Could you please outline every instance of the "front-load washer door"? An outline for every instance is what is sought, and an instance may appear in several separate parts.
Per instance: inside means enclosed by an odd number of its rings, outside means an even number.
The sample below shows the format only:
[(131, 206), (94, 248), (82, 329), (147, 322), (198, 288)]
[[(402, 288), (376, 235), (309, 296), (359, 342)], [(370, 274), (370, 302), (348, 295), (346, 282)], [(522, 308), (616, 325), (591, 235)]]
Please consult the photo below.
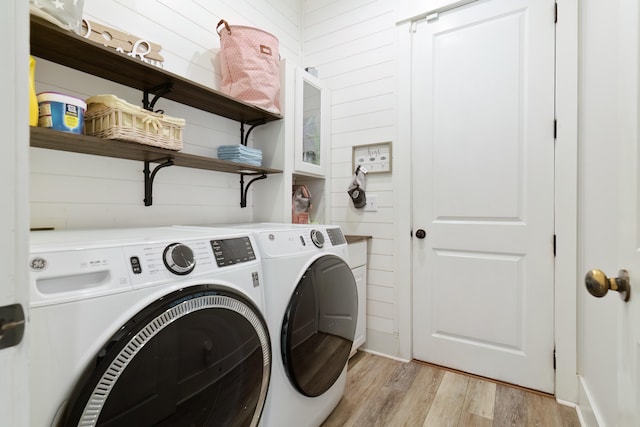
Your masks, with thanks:
[(253, 426), (258, 424), (265, 401), (271, 370), (271, 352), (269, 335), (264, 319), (256, 307), (248, 300), (235, 292), (212, 285), (201, 285), (182, 289), (163, 297), (140, 312), (119, 330), (99, 353), (78, 385), (67, 408), (64, 426)]
[(305, 396), (314, 397), (321, 395), (331, 387), (339, 377), (348, 360), (354, 337), (357, 318), (357, 289), (355, 280), (350, 268), (342, 259), (334, 255), (326, 255), (315, 260), (305, 272), (296, 287), (285, 313), (281, 333), (281, 349), (285, 370), (291, 382), (297, 390)]

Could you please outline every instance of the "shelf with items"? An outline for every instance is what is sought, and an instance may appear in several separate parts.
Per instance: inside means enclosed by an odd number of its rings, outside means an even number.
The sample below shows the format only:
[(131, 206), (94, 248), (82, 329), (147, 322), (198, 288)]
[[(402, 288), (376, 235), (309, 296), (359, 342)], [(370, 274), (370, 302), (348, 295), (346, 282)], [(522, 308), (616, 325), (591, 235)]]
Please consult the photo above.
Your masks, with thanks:
[(31, 55), (50, 61), (143, 91), (147, 96), (167, 91), (162, 96), (173, 101), (237, 121), (250, 124), (280, 120), (282, 116), (230, 97), (220, 92), (121, 53), (88, 40), (69, 31), (64, 30), (42, 19), (32, 15), (30, 29)]
[[(255, 126), (282, 119), (283, 117), (247, 103), (237, 100), (217, 91), (88, 40), (73, 33), (62, 29), (32, 14), (30, 24), (31, 55), (143, 91), (143, 107), (151, 110), (159, 97), (164, 97), (173, 101), (240, 122), (242, 131), (241, 143), (246, 144), (247, 136)], [(177, 166), (240, 174), (241, 207), (245, 207), (248, 187), (256, 180), (266, 178), (267, 174), (281, 173), (281, 170), (250, 166), (222, 160), (183, 153), (122, 141), (106, 140), (93, 137), (57, 132), (47, 129), (31, 128), (31, 145), (36, 147), (134, 160), (145, 161), (145, 206), (152, 204), (151, 192), (154, 176), (162, 167)], [(150, 170), (150, 163), (159, 163), (154, 170)], [(244, 124), (251, 126), (245, 135)], [(246, 185), (244, 177), (253, 177)]]
[[(175, 151), (124, 141), (104, 139), (85, 135), (79, 135), (57, 131), (46, 128), (31, 127), (31, 146), (41, 148), (131, 160), (144, 161), (147, 171), (150, 163), (166, 164), (171, 161), (171, 165), (206, 170), (239, 174), (243, 177), (255, 175), (260, 176), (271, 174), (281, 173), (281, 170), (253, 166)], [(145, 194), (145, 198), (150, 202), (151, 194)], [(246, 192), (246, 188), (241, 188), (241, 192)]]
[(292, 178), (293, 185), (305, 185), (311, 194), (311, 208), (309, 212), (309, 222), (322, 224), (328, 222), (329, 218), (329, 202), (330, 192), (328, 186), (328, 180), (321, 178), (311, 177), (304, 175), (294, 174)]

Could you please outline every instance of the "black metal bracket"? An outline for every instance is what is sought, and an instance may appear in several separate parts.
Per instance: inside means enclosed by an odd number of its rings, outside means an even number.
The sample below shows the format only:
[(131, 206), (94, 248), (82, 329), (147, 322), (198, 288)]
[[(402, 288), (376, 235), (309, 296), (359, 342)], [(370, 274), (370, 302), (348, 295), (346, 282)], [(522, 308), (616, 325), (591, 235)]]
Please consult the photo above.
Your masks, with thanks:
[(149, 166), (151, 162), (157, 163), (157, 161), (153, 161), (145, 160), (144, 177), (145, 195), (144, 202), (145, 206), (152, 206), (152, 199), (153, 183), (155, 176), (160, 169), (170, 166), (174, 165), (173, 159), (167, 158), (165, 162), (158, 165), (151, 171)]
[[(171, 82), (166, 84), (160, 85), (149, 90), (144, 90), (144, 97), (142, 101), (144, 109), (151, 111), (153, 111), (156, 103), (161, 97), (168, 93), (172, 90), (172, 86)], [(149, 97), (150, 93), (154, 95), (153, 99), (149, 102)]]
[(248, 139), (250, 134), (253, 130), (256, 127), (262, 125), (266, 123), (266, 120), (263, 119), (258, 121), (250, 122), (245, 123), (251, 127), (248, 130), (245, 136), (245, 132), (244, 128), (245, 122), (241, 122), (241, 144), (245, 146), (247, 146)]
[[(240, 188), (241, 198), (240, 207), (245, 208), (247, 204), (247, 194), (248, 190), (252, 183), (258, 180), (266, 179), (267, 175), (263, 173), (247, 174), (241, 173), (240, 176), (241, 177), (240, 182)], [(244, 184), (244, 176), (257, 176), (251, 180), (247, 184), (245, 188)]]
[[(266, 179), (267, 175), (263, 173), (258, 173), (248, 174), (240, 173), (240, 193), (241, 199), (240, 204), (241, 208), (245, 208), (247, 204), (247, 193), (251, 184), (258, 180)], [(258, 126), (265, 124), (266, 120), (262, 119), (252, 122), (241, 122), (241, 133), (240, 137), (242, 145), (247, 146), (248, 139), (251, 132)], [(257, 176), (250, 180), (245, 187), (245, 183), (244, 176)], [(245, 124), (250, 126), (245, 135)]]

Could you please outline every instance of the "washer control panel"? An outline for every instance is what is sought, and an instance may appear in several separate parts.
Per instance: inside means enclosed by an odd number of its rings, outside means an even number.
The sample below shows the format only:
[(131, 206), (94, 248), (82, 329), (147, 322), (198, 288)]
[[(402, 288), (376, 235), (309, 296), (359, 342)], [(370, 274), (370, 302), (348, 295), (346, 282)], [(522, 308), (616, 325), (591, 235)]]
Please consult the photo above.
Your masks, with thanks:
[(258, 260), (250, 238), (246, 236), (222, 239), (209, 239), (187, 240), (176, 242), (159, 242), (130, 246), (123, 248), (128, 262), (129, 273), (133, 286), (143, 286), (165, 280), (173, 280), (177, 276), (198, 275), (229, 267), (238, 264)]

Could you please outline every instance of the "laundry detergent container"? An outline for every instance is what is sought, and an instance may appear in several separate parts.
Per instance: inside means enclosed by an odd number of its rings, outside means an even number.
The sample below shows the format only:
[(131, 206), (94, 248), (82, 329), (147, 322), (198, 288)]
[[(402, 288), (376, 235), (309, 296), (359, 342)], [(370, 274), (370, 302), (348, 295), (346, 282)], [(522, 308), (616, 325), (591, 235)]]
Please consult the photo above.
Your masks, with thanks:
[(71, 133), (82, 134), (84, 127), (84, 114), (87, 108), (86, 104), (83, 100), (70, 96), (54, 92), (43, 92), (37, 95), (38, 107), (39, 112), (38, 119), (38, 126)]

